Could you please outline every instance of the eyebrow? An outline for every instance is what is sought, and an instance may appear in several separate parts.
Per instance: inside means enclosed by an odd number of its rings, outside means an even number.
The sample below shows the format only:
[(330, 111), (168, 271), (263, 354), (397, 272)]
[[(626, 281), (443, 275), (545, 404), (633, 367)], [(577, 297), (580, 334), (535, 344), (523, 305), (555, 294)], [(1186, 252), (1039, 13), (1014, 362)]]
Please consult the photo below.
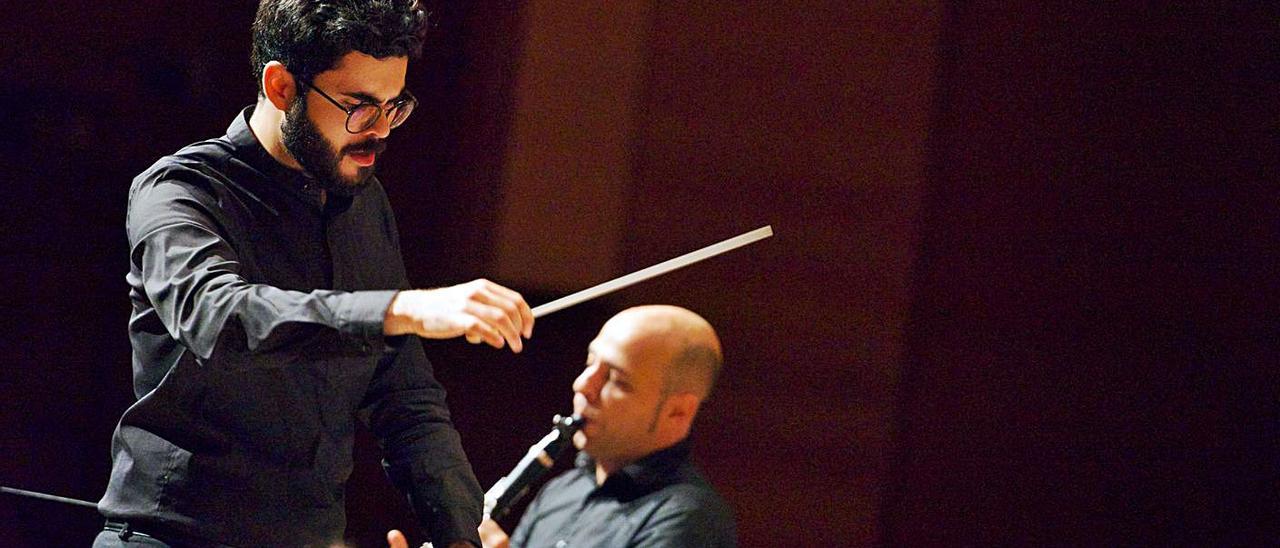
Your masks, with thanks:
[(591, 365), (591, 358), (595, 357), (600, 364), (609, 370), (616, 373), (621, 376), (629, 378), (631, 376), (629, 372), (619, 367), (613, 363), (603, 358), (590, 347), (588, 349), (588, 356), (587, 365)]
[(391, 98), (385, 101), (380, 100), (376, 97), (368, 93), (360, 91), (344, 92), (340, 94), (365, 103), (370, 103), (380, 105), (390, 102), (392, 102), (405, 97), (407, 91), (407, 87), (402, 87), (398, 94)]

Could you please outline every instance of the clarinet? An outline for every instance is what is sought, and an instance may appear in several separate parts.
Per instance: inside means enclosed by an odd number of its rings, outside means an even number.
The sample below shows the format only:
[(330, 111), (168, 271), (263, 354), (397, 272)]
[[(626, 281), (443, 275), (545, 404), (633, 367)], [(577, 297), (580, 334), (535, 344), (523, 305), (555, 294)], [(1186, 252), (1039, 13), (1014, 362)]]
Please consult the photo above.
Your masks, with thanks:
[(502, 517), (528, 492), (531, 485), (554, 466), (555, 461), (567, 447), (574, 433), (581, 429), (584, 421), (577, 415), (566, 417), (556, 415), (553, 420), (553, 430), (533, 445), (508, 475), (501, 478), (484, 494), (484, 518), (497, 520)]

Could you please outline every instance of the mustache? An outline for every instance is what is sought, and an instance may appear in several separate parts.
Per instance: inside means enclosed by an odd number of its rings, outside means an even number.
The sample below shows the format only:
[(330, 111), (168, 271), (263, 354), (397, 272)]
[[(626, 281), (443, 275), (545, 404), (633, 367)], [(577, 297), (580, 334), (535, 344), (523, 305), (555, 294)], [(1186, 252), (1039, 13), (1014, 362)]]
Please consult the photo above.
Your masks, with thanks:
[(347, 153), (364, 154), (369, 153), (380, 154), (388, 147), (384, 139), (373, 139), (372, 140), (351, 144), (343, 148), (343, 153)]

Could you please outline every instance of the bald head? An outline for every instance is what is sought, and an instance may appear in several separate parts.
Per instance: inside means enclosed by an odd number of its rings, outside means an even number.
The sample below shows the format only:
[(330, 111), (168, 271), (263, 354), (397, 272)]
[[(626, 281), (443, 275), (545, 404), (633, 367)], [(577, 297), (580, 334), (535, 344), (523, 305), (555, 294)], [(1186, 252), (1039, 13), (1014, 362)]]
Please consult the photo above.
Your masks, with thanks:
[(695, 394), (700, 401), (709, 395), (722, 366), (722, 352), (720, 342), (713, 328), (704, 318), (689, 310), (671, 305), (647, 305), (627, 309), (613, 317), (606, 325), (625, 330), (632, 352), (651, 356), (654, 365), (663, 369), (663, 394), (680, 392)]
[(584, 427), (574, 435), (574, 444), (596, 460), (598, 483), (615, 470), (686, 438), (702, 403), (709, 393), (721, 366), (721, 344), (709, 323), (693, 312), (675, 306), (651, 305), (627, 309), (611, 318), (589, 345), (586, 366), (574, 382), (574, 412), (585, 419)]

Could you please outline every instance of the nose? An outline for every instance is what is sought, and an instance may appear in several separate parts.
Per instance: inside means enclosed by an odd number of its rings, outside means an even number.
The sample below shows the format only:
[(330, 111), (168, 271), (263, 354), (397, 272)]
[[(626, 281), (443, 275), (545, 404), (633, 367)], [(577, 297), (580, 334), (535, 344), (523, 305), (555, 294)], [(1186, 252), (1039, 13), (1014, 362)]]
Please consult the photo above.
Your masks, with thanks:
[(586, 367), (575, 380), (573, 384), (573, 388), (574, 392), (582, 395), (586, 398), (588, 403), (593, 404), (597, 401), (605, 376), (606, 368), (599, 364), (593, 364)]
[(384, 139), (388, 137), (391, 130), (391, 118), (389, 113), (385, 110), (381, 110), (374, 124), (364, 132), (379, 139)]

